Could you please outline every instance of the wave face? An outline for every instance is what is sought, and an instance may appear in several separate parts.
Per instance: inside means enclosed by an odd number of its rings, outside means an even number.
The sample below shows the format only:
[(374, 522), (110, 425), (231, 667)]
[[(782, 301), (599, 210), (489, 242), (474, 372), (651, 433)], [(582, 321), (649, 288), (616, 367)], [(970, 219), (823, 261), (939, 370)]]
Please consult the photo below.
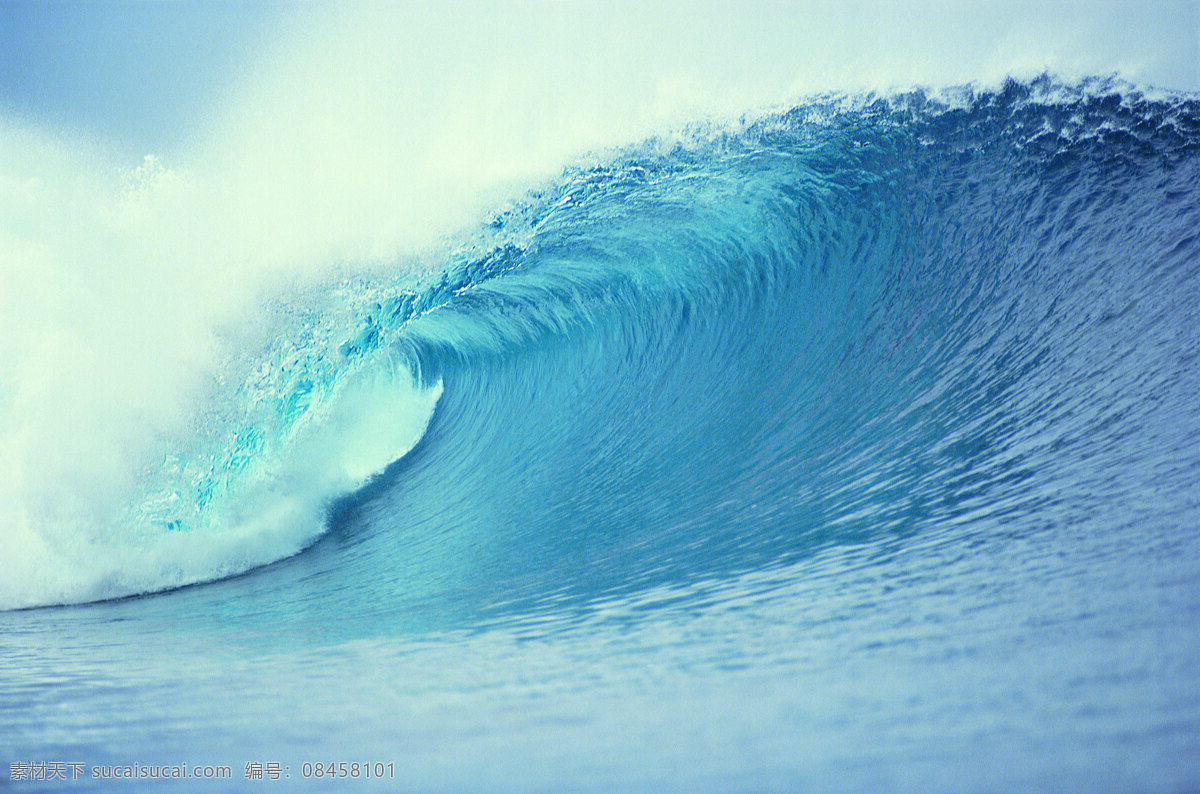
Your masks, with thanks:
[[(245, 575), (158, 596), (0, 615), (9, 660), (0, 689), (7, 756), (121, 758), (114, 746), (143, 748), (144, 760), (186, 754), (197, 762), (289, 760), (393, 760), (406, 786), (631, 786), (705, 788), (1044, 786), (1186, 787), (1198, 784), (1200, 532), (1200, 101), (1099, 80), (1068, 86), (1046, 78), (995, 89), (826, 97), (736, 124), (704, 126), (607, 153), (497, 211), (430, 278), (383, 277), (342, 284), (332, 313), (356, 318), (353, 330), (320, 314), (286, 326), (225, 415), (140, 482), (121, 520), (139, 531), (105, 535), (101, 560), (69, 581), (6, 574), (10, 607), (158, 591), (278, 562)], [(124, 710), (114, 718), (111, 688), (85, 681), (108, 657), (121, 672)], [(36, 685), (49, 679), (75, 682), (63, 696)], [(47, 712), (57, 697), (72, 699), (71, 714)], [(304, 713), (278, 712), (299, 697)]]

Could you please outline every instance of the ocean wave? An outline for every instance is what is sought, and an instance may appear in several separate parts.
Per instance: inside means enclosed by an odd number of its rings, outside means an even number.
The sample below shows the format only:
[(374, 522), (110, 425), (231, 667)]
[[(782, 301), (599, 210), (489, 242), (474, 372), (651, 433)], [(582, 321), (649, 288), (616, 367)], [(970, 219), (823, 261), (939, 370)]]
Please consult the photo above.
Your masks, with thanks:
[[(1184, 521), (1196, 472), (1197, 417), (1190, 405), (1197, 249), (1195, 192), (1200, 110), (1190, 96), (1146, 93), (1109, 78), (1068, 85), (1047, 77), (998, 87), (816, 97), (778, 112), (701, 125), (597, 155), (540, 188), (497, 207), (481, 228), (461, 234), (429, 276), (372, 272), (277, 297), (264, 334), (200, 392), (182, 432), (152, 433), (93, 504), (69, 483), (32, 483), (7, 499), (6, 557), (23, 573), (5, 578), (4, 607), (118, 597), (231, 575), (295, 554), (328, 530), (331, 504), (361, 487), (420, 442), (423, 452), (372, 494), (388, 517), (368, 531), (342, 519), (337, 534), (491, 533), (484, 546), (498, 555), (486, 569), (499, 581), (527, 575), (526, 560), (578, 565), (622, 588), (645, 577), (741, 570), (810, 553), (815, 542), (851, 542), (974, 518), (1037, 524), (1066, 516), (1127, 513)], [(5, 389), (7, 442), (19, 450), (28, 402), (11, 383)], [(403, 544), (371, 560), (364, 582), (405, 563)]]

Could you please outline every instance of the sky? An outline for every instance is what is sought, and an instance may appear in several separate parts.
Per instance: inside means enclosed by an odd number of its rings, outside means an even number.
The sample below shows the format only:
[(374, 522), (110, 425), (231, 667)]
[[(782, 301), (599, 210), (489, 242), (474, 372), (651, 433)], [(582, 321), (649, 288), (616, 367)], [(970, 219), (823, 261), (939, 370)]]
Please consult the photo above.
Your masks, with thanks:
[(96, 2), (56, 0), (0, 0), (0, 107), (34, 117), (48, 124), (78, 129), (116, 144), (148, 149), (165, 147), (187, 138), (225, 91), (252, 65), (256, 49), (286, 22), (288, 7), (226, 0), (191, 3), (103, 0)]

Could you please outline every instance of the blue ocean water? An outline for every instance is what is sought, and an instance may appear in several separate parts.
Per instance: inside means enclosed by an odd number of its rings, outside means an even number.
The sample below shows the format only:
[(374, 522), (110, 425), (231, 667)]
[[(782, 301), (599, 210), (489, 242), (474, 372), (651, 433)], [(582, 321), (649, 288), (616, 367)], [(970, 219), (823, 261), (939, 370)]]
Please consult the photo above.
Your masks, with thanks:
[[(312, 788), (741, 790), (1188, 789), (1200, 786), (1200, 149), (1200, 100), (1098, 79), (1069, 85), (1048, 77), (994, 88), (815, 97), (787, 109), (615, 149), (500, 207), (425, 276), (410, 267), (297, 294), (265, 347), (189, 438), (141, 476), (114, 522), (97, 524), (66, 578), (9, 569), (0, 619), (0, 759), (23, 763), (230, 765), (234, 779), (206, 786), (245, 791), (247, 764), (278, 764), (292, 783)], [(390, 763), (394, 777), (333, 780), (304, 774), (306, 762)], [(74, 781), (11, 781), (15, 790), (107, 790), (112, 783), (86, 774)]]

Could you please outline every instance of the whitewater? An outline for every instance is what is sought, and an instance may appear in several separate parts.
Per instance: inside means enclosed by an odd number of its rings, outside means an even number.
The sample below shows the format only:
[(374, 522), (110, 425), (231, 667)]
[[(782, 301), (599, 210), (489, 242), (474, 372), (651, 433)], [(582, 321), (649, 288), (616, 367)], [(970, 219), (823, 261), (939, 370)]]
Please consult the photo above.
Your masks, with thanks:
[(253, 69), (209, 106), (204, 123), (157, 153), (6, 99), (0, 108), (0, 751), (13, 790), (105, 790), (89, 769), (205, 770), (184, 784), (155, 773), (145, 790), (263, 786), (274, 776), (309, 789), (790, 790), (1192, 789), (1200, 779), (1200, 367), (1200, 12), (1183, 2), (1134, 21), (1116, 6), (1066, 7), (1061, 37), (1034, 10), (977, 6), (973, 24), (944, 12), (942, 34), (895, 10), (864, 27), (801, 13), (764, 5), (745, 15), (707, 6), (685, 36), (667, 4), (632, 22), (594, 4), (308, 9), (253, 48)]

